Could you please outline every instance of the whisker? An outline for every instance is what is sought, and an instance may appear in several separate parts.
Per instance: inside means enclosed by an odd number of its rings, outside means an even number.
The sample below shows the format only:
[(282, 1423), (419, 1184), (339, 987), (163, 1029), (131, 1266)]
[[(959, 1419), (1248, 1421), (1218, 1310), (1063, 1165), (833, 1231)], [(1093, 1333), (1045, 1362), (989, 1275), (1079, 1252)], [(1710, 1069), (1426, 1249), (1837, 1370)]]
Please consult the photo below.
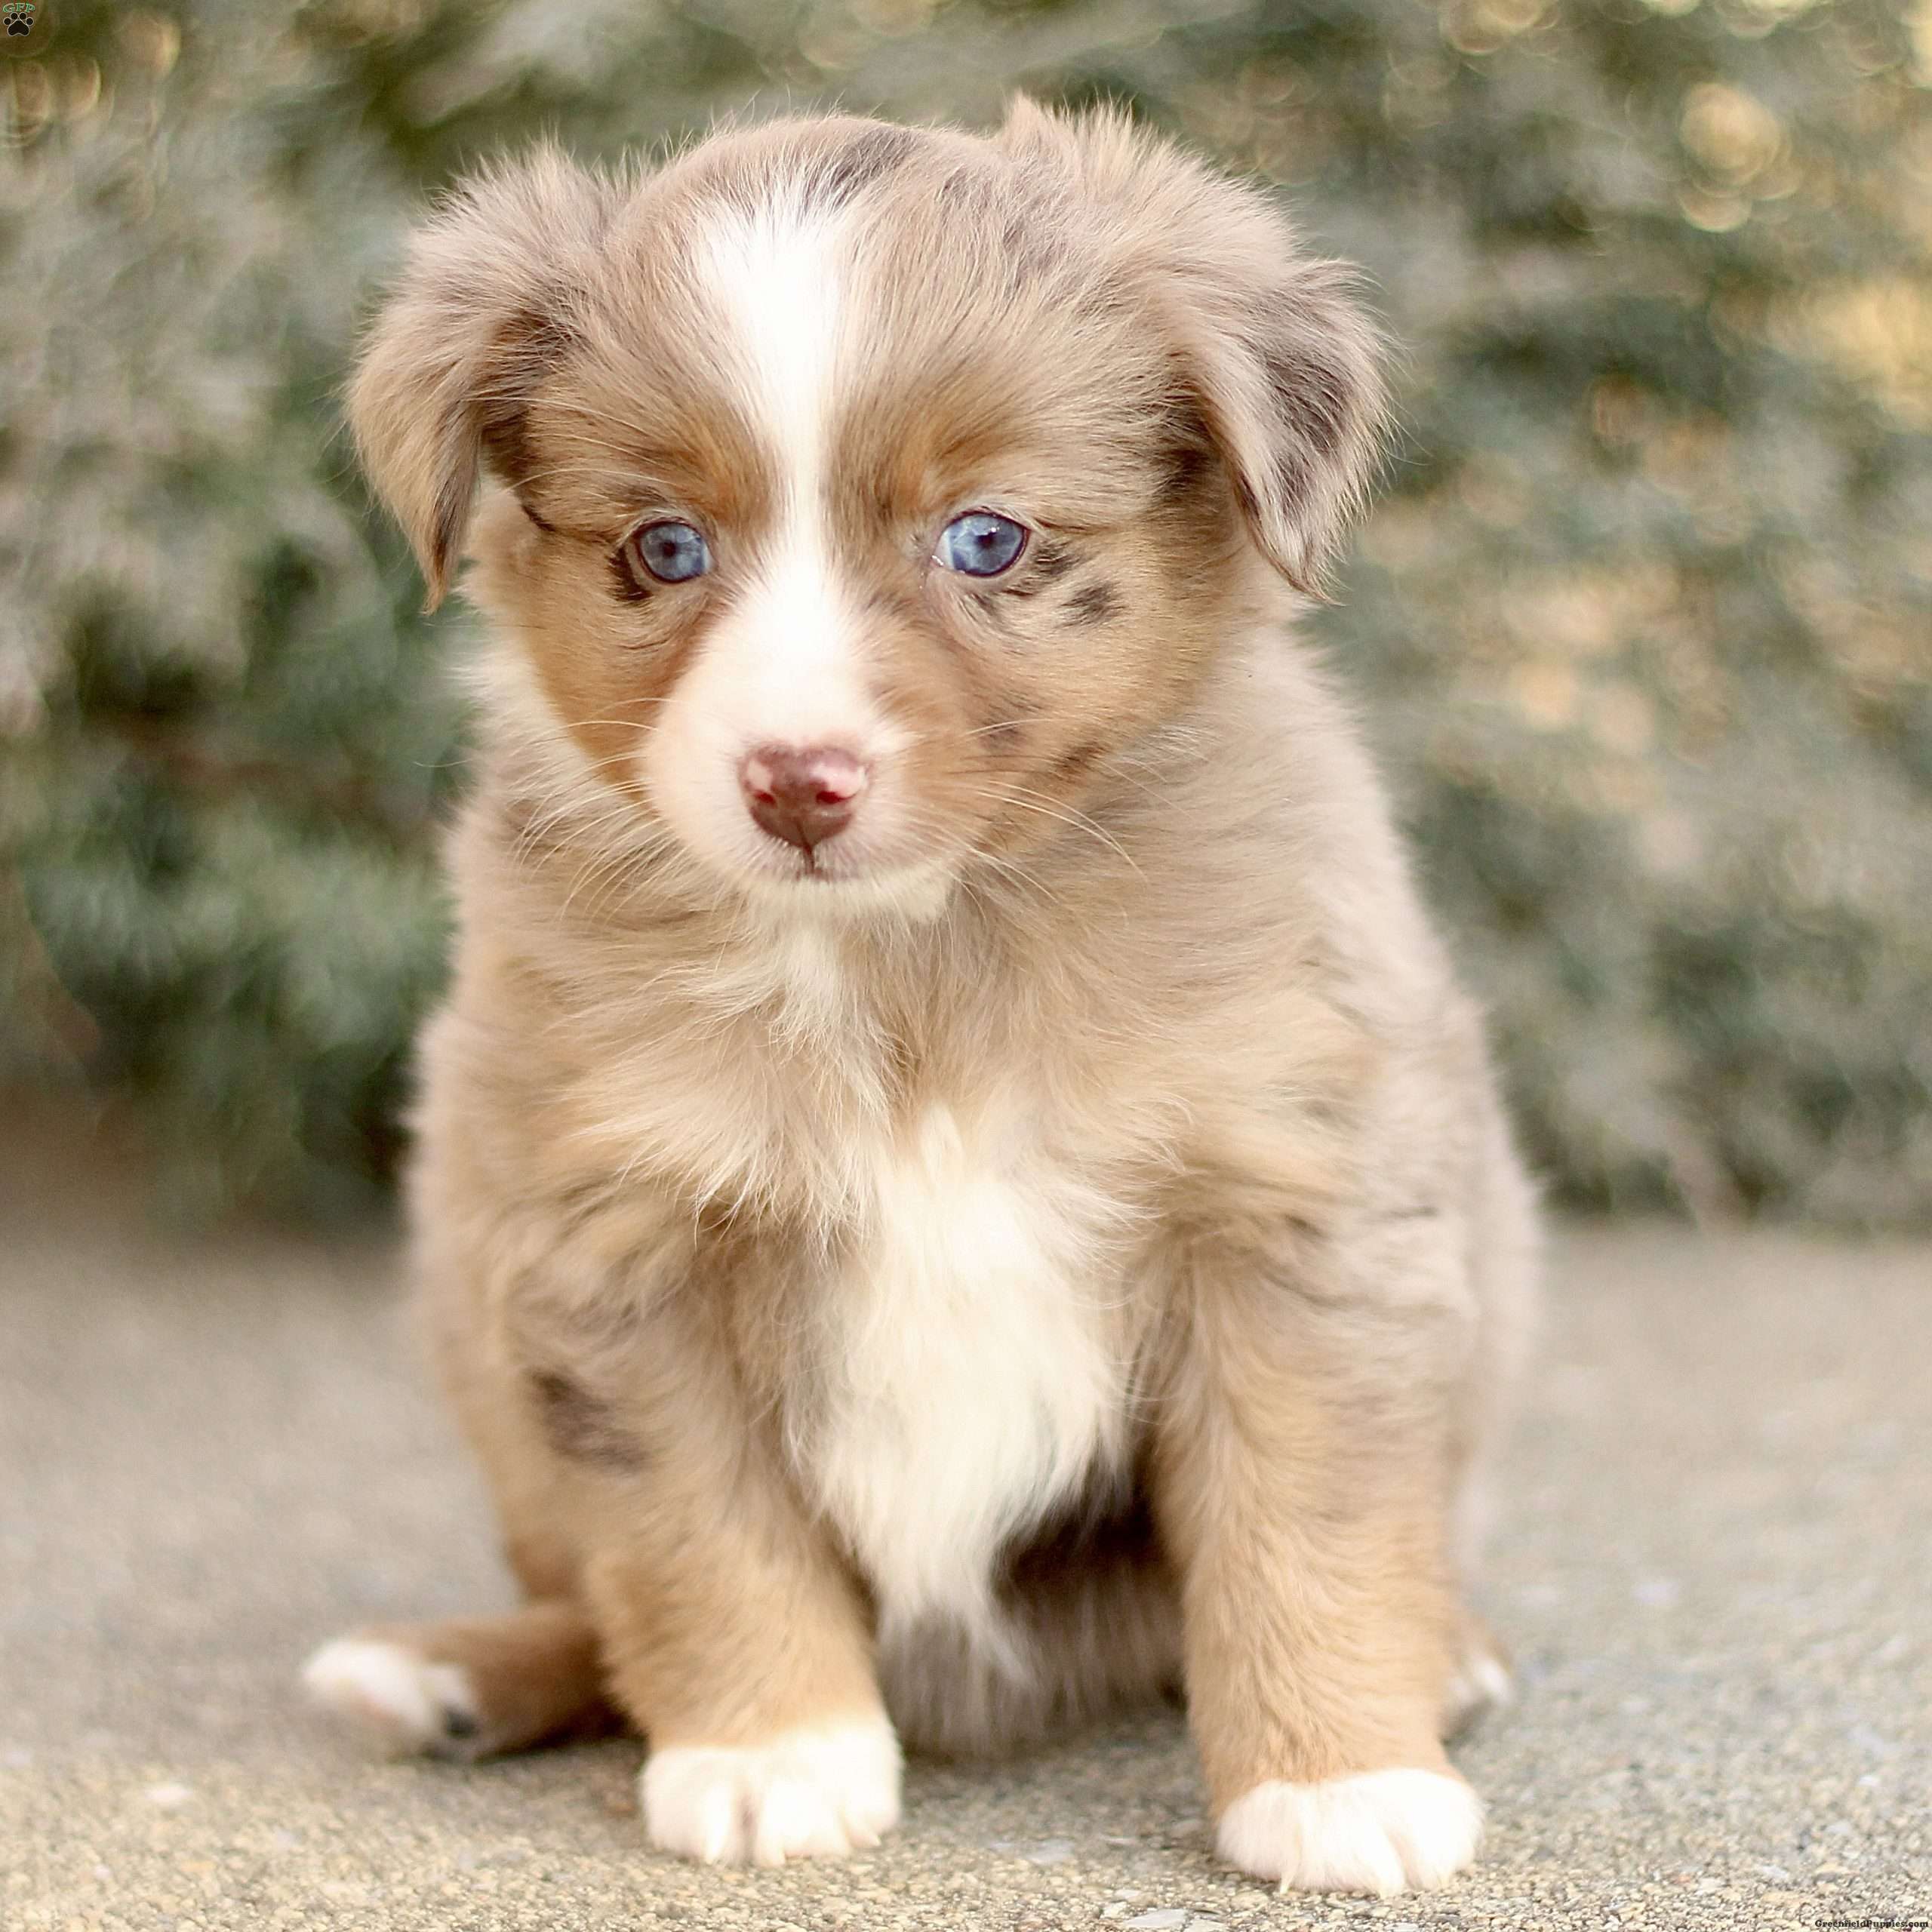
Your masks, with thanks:
[(1017, 728), (1029, 721), (1025, 719), (1017, 718), (995, 721), (978, 728), (935, 732), (915, 733), (909, 741), (909, 746), (955, 742)]
[(1009, 803), (1059, 821), (1084, 832), (1116, 854), (1137, 875), (1145, 877), (1140, 867), (1119, 841), (1086, 815), (1051, 801), (1041, 802), (1036, 794), (1023, 794), (1024, 788), (1008, 787), (999, 792), (981, 789), (976, 795), (999, 803)]

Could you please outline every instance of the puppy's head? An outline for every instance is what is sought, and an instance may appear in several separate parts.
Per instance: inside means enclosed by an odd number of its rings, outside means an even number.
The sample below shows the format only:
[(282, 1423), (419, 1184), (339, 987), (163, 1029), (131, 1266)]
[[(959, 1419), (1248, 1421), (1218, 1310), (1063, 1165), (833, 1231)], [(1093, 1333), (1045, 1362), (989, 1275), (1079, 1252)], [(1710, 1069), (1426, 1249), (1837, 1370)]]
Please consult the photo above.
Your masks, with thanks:
[(792, 121), (716, 137), (654, 177), (620, 183), (585, 174), (552, 152), (472, 183), (421, 233), (356, 374), (350, 412), (366, 466), (414, 543), (435, 600), (446, 588), (484, 470), (497, 482), (474, 537), (476, 596), (530, 656), (550, 717), (595, 775), (720, 881), (826, 906), (922, 900), (965, 865), (1065, 833), (1097, 772), (1182, 706), (1229, 626), (1255, 611), (1264, 580), (1312, 586), (1371, 463), (1381, 408), (1374, 337), (1334, 266), (1304, 260), (1266, 202), (1110, 118), (1062, 120), (1023, 104), (992, 139), (847, 120)]

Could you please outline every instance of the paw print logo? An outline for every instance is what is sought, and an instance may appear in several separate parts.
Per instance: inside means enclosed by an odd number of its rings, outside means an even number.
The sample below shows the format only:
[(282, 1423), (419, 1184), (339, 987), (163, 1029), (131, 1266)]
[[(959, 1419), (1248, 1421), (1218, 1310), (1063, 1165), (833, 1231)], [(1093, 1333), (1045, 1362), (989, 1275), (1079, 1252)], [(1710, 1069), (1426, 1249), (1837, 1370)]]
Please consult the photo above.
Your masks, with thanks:
[(5, 35), (9, 38), (24, 37), (32, 34), (36, 9), (32, 0), (6, 0), (6, 4), (0, 7), (0, 23), (4, 23)]

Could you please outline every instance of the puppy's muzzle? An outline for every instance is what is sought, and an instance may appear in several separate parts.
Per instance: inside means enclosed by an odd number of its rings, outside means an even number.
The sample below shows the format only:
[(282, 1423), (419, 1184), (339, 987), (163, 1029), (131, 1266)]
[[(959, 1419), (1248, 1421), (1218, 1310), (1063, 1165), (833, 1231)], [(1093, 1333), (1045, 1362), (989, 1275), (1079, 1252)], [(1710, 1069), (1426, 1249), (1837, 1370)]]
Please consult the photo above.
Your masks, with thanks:
[(764, 831), (809, 854), (849, 825), (867, 783), (867, 768), (858, 758), (841, 749), (827, 746), (795, 747), (768, 744), (751, 752), (740, 762), (740, 786), (752, 819)]

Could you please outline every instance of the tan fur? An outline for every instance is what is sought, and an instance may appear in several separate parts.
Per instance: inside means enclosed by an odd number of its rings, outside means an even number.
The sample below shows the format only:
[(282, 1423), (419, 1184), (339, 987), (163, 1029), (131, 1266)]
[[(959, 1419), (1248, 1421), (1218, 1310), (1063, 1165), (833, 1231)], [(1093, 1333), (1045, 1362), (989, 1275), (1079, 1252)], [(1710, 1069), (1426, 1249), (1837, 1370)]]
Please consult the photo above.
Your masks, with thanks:
[(428, 1664), (453, 1666), (465, 1673), (475, 1695), (475, 1712), (467, 1712), (436, 1748), (439, 1755), (469, 1758), (513, 1751), (569, 1735), (588, 1736), (620, 1724), (620, 1714), (605, 1700), (602, 1641), (584, 1606), (574, 1598), (537, 1598), (502, 1617), (446, 1620), (435, 1625), (387, 1624), (368, 1626), (357, 1635), (368, 1641), (395, 1645)]
[[(494, 620), (475, 785), (451, 847), (461, 924), (454, 987), (424, 1038), (411, 1207), (438, 1360), (500, 1502), (513, 1563), (532, 1597), (588, 1616), (612, 1694), (653, 1744), (743, 1744), (889, 1708), (908, 1738), (944, 1749), (999, 1749), (1182, 1675), (1217, 1810), (1258, 1782), (1435, 1767), (1463, 1651), (1460, 1503), (1517, 1349), (1531, 1268), (1532, 1209), (1495, 1100), (1479, 1033), (1409, 886), (1379, 786), (1326, 679), (1282, 627), (1364, 484), (1381, 418), (1377, 343), (1336, 268), (1303, 257), (1266, 203), (1109, 117), (1063, 121), (1023, 104), (991, 140), (845, 121), (787, 122), (717, 138), (653, 177), (603, 182), (546, 153), (466, 188), (427, 228), (371, 338), (351, 402), (363, 456), (441, 592), (487, 466), (471, 592)], [(863, 346), (830, 419), (825, 529), (870, 703), (901, 733), (853, 861), (828, 847), (826, 878), (921, 876), (937, 885), (835, 902), (725, 875), (666, 823), (642, 750), (789, 526), (786, 472), (730, 357), (730, 322), (701, 268), (716, 224), (785, 198), (830, 212)], [(1103, 1408), (1084, 1484), (1014, 1501), (985, 1633), (926, 1613), (899, 1619), (827, 1498), (822, 1460), (872, 1373), (855, 1309), (892, 1199), (980, 1186), (1078, 1323)], [(1035, 537), (1010, 579), (984, 584), (928, 565), (935, 525), (984, 500), (1023, 506)], [(717, 567), (697, 584), (627, 590), (616, 553), (641, 521), (669, 513), (703, 519)], [(555, 1712), (556, 1692), (503, 1685), (483, 1694)], [(575, 1648), (527, 1663), (574, 1685)]]

